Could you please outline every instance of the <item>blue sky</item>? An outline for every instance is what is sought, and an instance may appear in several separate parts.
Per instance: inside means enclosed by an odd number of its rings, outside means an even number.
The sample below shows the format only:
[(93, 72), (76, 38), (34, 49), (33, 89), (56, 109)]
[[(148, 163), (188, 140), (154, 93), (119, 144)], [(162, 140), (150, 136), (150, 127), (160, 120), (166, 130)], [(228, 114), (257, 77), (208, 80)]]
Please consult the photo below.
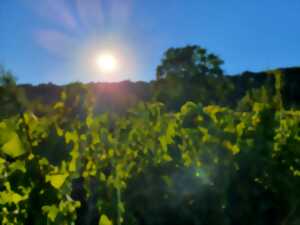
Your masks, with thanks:
[[(234, 74), (247, 70), (256, 71), (280, 67), (299, 66), (300, 52), (300, 0), (294, 0), (151, 0), (1, 0), (0, 9), (0, 64), (13, 71), (18, 78), (18, 83), (31, 83), (35, 84), (49, 82), (62, 84), (74, 81), (104, 81), (128, 79), (133, 80), (150, 80), (155, 79), (155, 69), (162, 57), (164, 51), (170, 47), (178, 47), (190, 44), (198, 44), (219, 55), (225, 62), (223, 68), (227, 74)], [(110, 51), (118, 56), (121, 70), (111, 79), (112, 75), (102, 74), (91, 64), (95, 55), (104, 51)]]

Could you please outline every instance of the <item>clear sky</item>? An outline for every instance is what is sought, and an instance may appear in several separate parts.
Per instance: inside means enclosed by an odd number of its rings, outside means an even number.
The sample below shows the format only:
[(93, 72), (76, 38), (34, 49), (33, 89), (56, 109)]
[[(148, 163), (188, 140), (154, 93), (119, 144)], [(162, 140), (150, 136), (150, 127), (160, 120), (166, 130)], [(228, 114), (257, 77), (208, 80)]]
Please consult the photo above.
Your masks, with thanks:
[[(52, 82), (61, 84), (73, 81), (105, 81), (129, 79), (134, 80), (150, 80), (155, 78), (155, 68), (159, 63), (164, 51), (170, 47), (179, 47), (188, 44), (198, 44), (219, 55), (225, 62), (223, 67), (226, 73), (235, 74), (246, 70), (257, 71), (279, 67), (298, 66), (300, 61), (300, 0), (295, 0), (0, 0), (0, 64), (13, 71), (18, 78), (19, 83), (36, 83)], [(108, 75), (95, 68), (95, 59), (97, 55), (107, 51), (117, 57), (119, 65), (119, 70), (113, 74)]]

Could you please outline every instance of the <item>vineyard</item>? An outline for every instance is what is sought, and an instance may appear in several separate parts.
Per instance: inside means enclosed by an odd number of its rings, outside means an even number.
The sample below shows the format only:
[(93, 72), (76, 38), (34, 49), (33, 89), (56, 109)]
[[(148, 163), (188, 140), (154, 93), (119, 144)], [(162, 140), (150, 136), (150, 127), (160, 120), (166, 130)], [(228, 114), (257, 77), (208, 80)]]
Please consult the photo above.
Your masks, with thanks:
[(51, 113), (39, 117), (28, 110), (23, 111), (17, 115), (0, 121), (0, 220), (2, 225), (23, 224), (97, 224), (101, 225), (140, 224), (241, 224), (243, 219), (243, 224), (297, 224), (297, 212), (299, 212), (300, 177), (300, 111), (283, 109), (280, 99), (280, 93), (275, 96), (276, 104), (254, 102), (250, 111), (241, 111), (215, 105), (206, 106), (187, 101), (178, 112), (168, 112), (162, 103), (141, 103), (125, 115), (120, 116), (109, 114), (94, 115), (92, 108), (86, 104), (85, 110), (77, 114), (72, 114), (68, 93), (63, 92), (60, 101), (53, 105)]

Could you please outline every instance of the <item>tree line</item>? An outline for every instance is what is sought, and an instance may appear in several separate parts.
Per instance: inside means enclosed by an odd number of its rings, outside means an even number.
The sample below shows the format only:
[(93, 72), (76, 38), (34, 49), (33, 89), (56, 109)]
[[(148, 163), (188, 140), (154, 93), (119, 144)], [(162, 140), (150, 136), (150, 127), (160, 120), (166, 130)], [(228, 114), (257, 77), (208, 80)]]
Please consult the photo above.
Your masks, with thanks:
[[(268, 101), (275, 92), (275, 79), (268, 71), (259, 73), (247, 72), (237, 75), (226, 76), (222, 68), (223, 60), (216, 55), (199, 46), (194, 45), (180, 48), (170, 48), (165, 52), (160, 64), (157, 66), (156, 79), (149, 82), (138, 82), (124, 81), (116, 83), (93, 83), (83, 84), (78, 82), (60, 86), (51, 83), (34, 86), (27, 84), (17, 85), (17, 89), (23, 94), (17, 95), (22, 97), (26, 107), (36, 108), (35, 111), (42, 114), (45, 109), (44, 105), (50, 105), (59, 100), (60, 93), (65, 89), (75, 92), (85, 89), (93, 96), (95, 112), (99, 113), (104, 112), (109, 112), (124, 113), (139, 102), (145, 102), (158, 101), (164, 103), (169, 111), (178, 110), (187, 101), (200, 102), (205, 105), (210, 104), (216, 104), (234, 108), (241, 107), (241, 101), (244, 105), (252, 99)], [(286, 108), (299, 108), (300, 93), (298, 87), (300, 84), (300, 67), (279, 69), (284, 76), (284, 82), (282, 90), (282, 98)], [(5, 94), (3, 85), (7, 82), (11, 82), (9, 86), (16, 84), (11, 73), (2, 69), (0, 72), (3, 84), (0, 88), (1, 95), (0, 100), (2, 107), (6, 106), (8, 111), (7, 115), (11, 115), (11, 105), (13, 101), (6, 100), (10, 98)], [(25, 101), (30, 98), (30, 102)], [(3, 115), (6, 110), (2, 110)]]

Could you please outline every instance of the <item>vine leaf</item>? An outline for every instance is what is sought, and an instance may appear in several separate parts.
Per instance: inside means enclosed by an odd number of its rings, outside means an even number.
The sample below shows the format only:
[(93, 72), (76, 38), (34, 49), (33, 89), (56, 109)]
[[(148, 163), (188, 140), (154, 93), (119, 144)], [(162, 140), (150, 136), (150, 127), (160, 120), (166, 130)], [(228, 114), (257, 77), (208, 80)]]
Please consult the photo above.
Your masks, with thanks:
[(43, 206), (42, 209), (44, 213), (47, 213), (48, 218), (53, 222), (54, 222), (56, 218), (58, 213), (59, 213), (59, 208), (57, 206), (53, 205), (45, 205), (47, 206)]
[(26, 172), (26, 168), (25, 163), (24, 161), (17, 160), (17, 161), (10, 164), (9, 167), (12, 173), (13, 172), (18, 170), (24, 173)]
[(50, 182), (50, 183), (54, 188), (58, 189), (63, 185), (65, 181), (68, 176), (68, 174), (58, 174), (54, 175), (47, 175), (46, 178), (46, 182)]
[(102, 214), (99, 221), (99, 225), (113, 225), (112, 221), (104, 214)]
[(7, 141), (2, 147), (2, 151), (6, 154), (14, 158), (18, 157), (24, 154), (25, 153), (25, 149), (24, 149), (22, 144), (20, 140), (18, 135), (14, 132), (11, 132)]

